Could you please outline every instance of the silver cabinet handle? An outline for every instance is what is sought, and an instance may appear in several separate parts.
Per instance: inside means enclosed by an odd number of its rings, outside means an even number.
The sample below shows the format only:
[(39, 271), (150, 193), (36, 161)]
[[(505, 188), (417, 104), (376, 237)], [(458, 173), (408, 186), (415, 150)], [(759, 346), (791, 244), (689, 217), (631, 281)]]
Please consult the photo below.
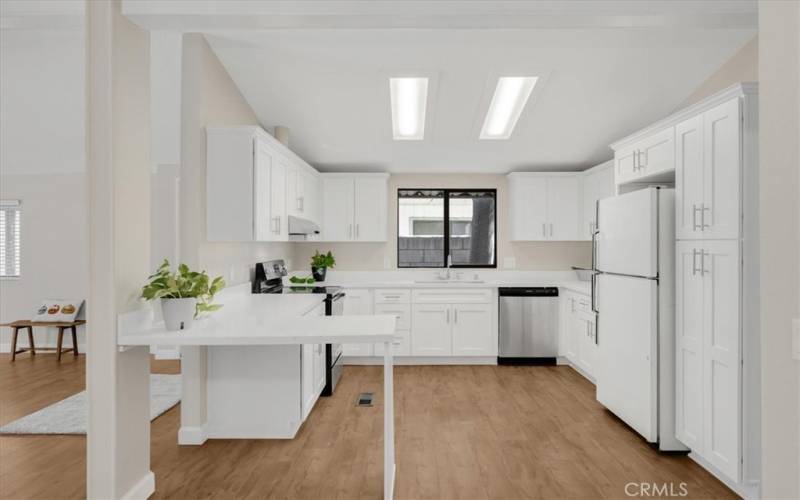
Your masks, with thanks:
[(446, 311), (446, 322), (449, 323), (450, 321), (450, 311), (449, 307)]
[(545, 237), (546, 237), (546, 224), (544, 223), (542, 223), (542, 236)]
[(553, 234), (553, 223), (550, 223), (550, 235), (552, 238)]
[(357, 240), (359, 237), (359, 224), (356, 224), (355, 227), (355, 234)]
[(695, 231), (698, 229), (702, 229), (702, 225), (697, 223), (697, 212), (701, 210), (701, 218), (702, 216), (702, 208), (697, 206), (697, 204), (693, 204), (692, 207), (693, 219), (692, 230)]
[(707, 207), (704, 202), (702, 205), (701, 203), (701, 229), (703, 232), (706, 228), (710, 228), (710, 225), (705, 223), (705, 215), (707, 210), (709, 213), (709, 219), (711, 219), (711, 207)]
[(348, 239), (352, 239), (353, 231), (353, 225), (351, 224), (349, 224), (348, 229)]
[(454, 309), (454, 323), (458, 324), (458, 309)]
[[(640, 168), (644, 168), (646, 167), (648, 163), (647, 156), (647, 151), (639, 151), (639, 156), (638, 154), (639, 160), (639, 166)], [(642, 157), (644, 154), (644, 162), (642, 162)]]
[(638, 151), (633, 151), (633, 171), (636, 172), (638, 168)]
[(706, 250), (702, 250), (701, 249), (700, 254), (701, 260), (700, 258), (701, 265), (700, 269), (701, 275), (708, 274), (710, 274), (710, 270), (706, 270), (705, 265), (705, 257), (708, 256), (710, 257), (710, 253), (705, 251)]
[(282, 223), (281, 218), (282, 217), (278, 216), (278, 234), (281, 234), (282, 230)]
[(698, 271), (696, 264), (698, 252), (697, 249), (692, 249), (692, 275), (696, 275)]

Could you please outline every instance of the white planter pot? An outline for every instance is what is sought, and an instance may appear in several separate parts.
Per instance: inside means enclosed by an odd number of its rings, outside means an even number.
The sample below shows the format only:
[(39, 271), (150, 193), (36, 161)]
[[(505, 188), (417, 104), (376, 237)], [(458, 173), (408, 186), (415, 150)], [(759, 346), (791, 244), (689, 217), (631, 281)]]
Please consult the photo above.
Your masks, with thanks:
[(174, 331), (182, 330), (190, 328), (194, 318), (197, 302), (196, 298), (173, 298), (167, 299), (161, 298), (162, 314), (167, 330)]

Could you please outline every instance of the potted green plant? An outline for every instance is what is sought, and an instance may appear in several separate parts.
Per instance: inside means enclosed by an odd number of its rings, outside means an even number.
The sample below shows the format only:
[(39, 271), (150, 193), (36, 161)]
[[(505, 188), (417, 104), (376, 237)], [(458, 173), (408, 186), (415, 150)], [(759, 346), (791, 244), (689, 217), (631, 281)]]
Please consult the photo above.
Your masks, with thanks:
[(312, 275), (315, 281), (320, 282), (325, 281), (327, 268), (333, 268), (335, 265), (335, 259), (330, 251), (325, 254), (321, 254), (317, 250), (311, 259)]
[(148, 278), (148, 282), (142, 289), (141, 297), (148, 301), (160, 299), (164, 321), (167, 329), (172, 331), (188, 329), (193, 321), (200, 313), (218, 310), (222, 305), (212, 303), (215, 294), (225, 287), (225, 282), (221, 276), (211, 280), (205, 271), (201, 272), (191, 271), (187, 265), (181, 263), (175, 273), (171, 272), (169, 263), (166, 258), (155, 273)]

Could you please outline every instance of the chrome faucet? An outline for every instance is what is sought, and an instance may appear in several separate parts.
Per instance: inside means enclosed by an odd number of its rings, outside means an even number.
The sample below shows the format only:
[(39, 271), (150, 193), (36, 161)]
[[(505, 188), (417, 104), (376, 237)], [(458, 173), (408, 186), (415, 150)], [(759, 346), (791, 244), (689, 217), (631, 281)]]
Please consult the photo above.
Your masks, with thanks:
[(444, 280), (450, 280), (451, 278), (451, 272), (452, 260), (451, 255), (448, 255), (447, 258), (446, 267), (444, 273), (440, 272), (439, 271), (438, 277), (439, 279)]

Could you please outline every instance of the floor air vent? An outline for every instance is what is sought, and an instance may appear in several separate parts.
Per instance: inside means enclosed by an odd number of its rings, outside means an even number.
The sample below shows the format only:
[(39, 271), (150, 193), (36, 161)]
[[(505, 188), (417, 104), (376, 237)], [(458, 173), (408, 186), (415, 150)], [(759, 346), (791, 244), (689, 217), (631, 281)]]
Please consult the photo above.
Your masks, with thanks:
[(361, 393), (358, 397), (356, 401), (356, 406), (369, 407), (373, 406), (373, 393)]

